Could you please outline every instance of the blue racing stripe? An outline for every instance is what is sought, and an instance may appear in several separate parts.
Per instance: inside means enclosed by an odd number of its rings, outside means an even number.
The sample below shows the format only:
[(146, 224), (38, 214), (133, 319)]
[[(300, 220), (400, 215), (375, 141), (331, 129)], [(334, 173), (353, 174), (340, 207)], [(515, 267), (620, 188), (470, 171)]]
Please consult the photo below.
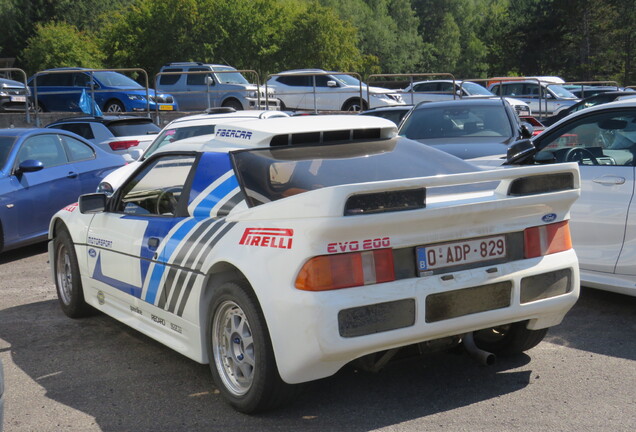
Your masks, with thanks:
[[(177, 248), (183, 241), (187, 235), (198, 222), (196, 219), (189, 219), (183, 223), (171, 237), (167, 241), (164, 248), (161, 253), (159, 260), (163, 262), (168, 262)], [(165, 269), (165, 265), (156, 263), (152, 271), (148, 287), (145, 298), (145, 301), (149, 303), (154, 304), (159, 287), (159, 285)]]
[(238, 182), (235, 176), (231, 176), (225, 181), (207, 195), (196, 207), (193, 212), (193, 216), (198, 217), (210, 217), (210, 213), (213, 207), (238, 187)]

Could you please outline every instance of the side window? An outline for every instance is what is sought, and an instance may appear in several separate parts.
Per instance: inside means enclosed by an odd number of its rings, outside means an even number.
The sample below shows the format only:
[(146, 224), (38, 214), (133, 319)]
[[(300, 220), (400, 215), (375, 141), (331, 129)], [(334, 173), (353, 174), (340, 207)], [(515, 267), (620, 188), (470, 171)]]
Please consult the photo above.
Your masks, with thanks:
[(278, 77), (278, 81), (286, 85), (291, 86), (310, 86), (311, 84), (309, 80), (309, 76), (299, 75), (287, 75)]
[(94, 151), (91, 147), (84, 143), (74, 138), (67, 136), (60, 136), (65, 145), (67, 149), (70, 161), (75, 162), (95, 159), (95, 155)]
[(538, 98), (539, 94), (540, 88), (538, 84), (526, 84), (524, 90), (523, 94), (529, 96), (527, 97)]
[[(509, 83), (511, 84), (506, 84), (502, 85), (502, 89), (503, 89), (502, 93), (503, 95), (512, 96), (520, 96), (525, 95), (524, 90), (524, 84), (522, 83)], [(496, 94), (499, 95), (498, 91)]]
[[(182, 75), (178, 74), (169, 74), (165, 75), (160, 75), (159, 82), (160, 85), (173, 85), (177, 83)], [(180, 68), (172, 68), (168, 69), (165, 69), (161, 72), (180, 72), (183, 70)]]
[(436, 83), (419, 83), (421, 84), (416, 84), (414, 87), (414, 91), (417, 92), (431, 92), (436, 91)]
[(28, 138), (22, 145), (17, 158), (18, 164), (26, 160), (37, 160), (42, 162), (45, 168), (64, 164), (69, 162), (57, 134), (43, 134)]
[(175, 216), (181, 197), (181, 193), (195, 160), (195, 156), (189, 155), (171, 155), (156, 159), (123, 186), (122, 192), (116, 207), (116, 211), (128, 214), (145, 215)]
[(439, 84), (439, 91), (446, 93), (453, 93), (453, 84), (449, 82), (442, 82), (440, 83)]
[[(205, 85), (205, 79), (208, 74), (197, 73), (199, 74), (187, 74), (187, 85)], [(198, 72), (209, 71), (209, 69), (207, 68), (195, 67), (188, 70), (190, 72)]]
[(66, 123), (55, 126), (56, 128), (64, 130), (75, 133), (80, 136), (86, 139), (93, 139), (94, 135), (91, 127), (89, 123)]
[(37, 77), (37, 86), (70, 86), (72, 81), (70, 73), (49, 73), (51, 74), (41, 75)]
[(558, 162), (568, 162), (575, 161), (582, 165), (601, 165), (630, 166), (634, 165), (634, 155), (636, 155), (636, 113), (604, 113), (587, 116), (571, 124), (562, 134), (547, 137), (542, 142), (541, 152), (550, 152)]
[(72, 75), (73, 85), (76, 87), (89, 87), (90, 80), (90, 76), (88, 74), (80, 73), (75, 73), (73, 74)]
[[(315, 78), (316, 87), (328, 87), (327, 82), (332, 79), (332, 78), (326, 75), (316, 75)], [(310, 77), (311, 81), (312, 77)], [(313, 87), (313, 83), (312, 81), (312, 85)]]

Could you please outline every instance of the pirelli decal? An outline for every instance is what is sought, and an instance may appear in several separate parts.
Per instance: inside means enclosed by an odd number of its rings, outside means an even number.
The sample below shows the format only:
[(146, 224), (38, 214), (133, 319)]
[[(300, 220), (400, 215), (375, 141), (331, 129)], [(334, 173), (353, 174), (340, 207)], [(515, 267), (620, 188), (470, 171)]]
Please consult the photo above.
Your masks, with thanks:
[(267, 247), (271, 248), (288, 249), (292, 249), (294, 229), (280, 228), (246, 228), (239, 242), (240, 245), (249, 246)]

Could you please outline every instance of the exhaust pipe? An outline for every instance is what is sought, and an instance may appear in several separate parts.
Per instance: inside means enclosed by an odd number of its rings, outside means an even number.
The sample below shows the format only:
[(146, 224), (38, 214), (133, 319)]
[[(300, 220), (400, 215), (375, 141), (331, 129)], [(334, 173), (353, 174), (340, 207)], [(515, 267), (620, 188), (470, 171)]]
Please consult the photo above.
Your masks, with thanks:
[(474, 333), (470, 332), (465, 334), (462, 338), (462, 342), (467, 352), (476, 360), (481, 364), (486, 366), (490, 366), (494, 364), (496, 360), (496, 355), (481, 349), (476, 345), (474, 339), (473, 334)]

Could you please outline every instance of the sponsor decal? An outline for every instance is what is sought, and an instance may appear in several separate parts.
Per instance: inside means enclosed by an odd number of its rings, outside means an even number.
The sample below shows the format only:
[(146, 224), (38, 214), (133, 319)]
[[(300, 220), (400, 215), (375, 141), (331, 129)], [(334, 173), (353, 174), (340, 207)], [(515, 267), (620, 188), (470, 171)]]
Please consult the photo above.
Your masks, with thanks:
[(103, 292), (102, 291), (98, 291), (97, 295), (97, 299), (99, 304), (102, 305), (105, 303), (105, 296)]
[(143, 315), (143, 313), (141, 309), (136, 306), (130, 305), (130, 311), (140, 315)]
[(166, 324), (166, 320), (153, 314), (151, 316), (151, 320), (163, 326), (167, 325)]
[(265, 228), (246, 228), (239, 242), (240, 245), (265, 247), (285, 249), (292, 249), (293, 233), (293, 229)]
[(170, 323), (170, 328), (174, 331), (180, 334), (182, 334), (182, 327), (173, 323)]
[(352, 252), (385, 248), (391, 247), (391, 242), (390, 237), (383, 237), (379, 238), (349, 241), (329, 243), (327, 246), (327, 253), (335, 253)]
[(105, 248), (112, 248), (112, 241), (110, 240), (102, 239), (90, 236), (88, 238), (87, 244), (95, 246)]
[(78, 203), (73, 203), (75, 204), (71, 204), (64, 208), (65, 211), (72, 212), (78, 207)]
[(91, 258), (95, 258), (97, 254), (98, 253), (94, 250), (96, 249), (90, 248), (88, 251), (88, 253)]
[(240, 139), (251, 140), (252, 132), (244, 130), (220, 128), (216, 130), (216, 135), (222, 137), (226, 137), (231, 138), (229, 137)]
[(543, 216), (542, 219), (543, 222), (547, 223), (554, 222), (552, 221), (556, 220), (557, 216), (555, 213), (550, 213)]

